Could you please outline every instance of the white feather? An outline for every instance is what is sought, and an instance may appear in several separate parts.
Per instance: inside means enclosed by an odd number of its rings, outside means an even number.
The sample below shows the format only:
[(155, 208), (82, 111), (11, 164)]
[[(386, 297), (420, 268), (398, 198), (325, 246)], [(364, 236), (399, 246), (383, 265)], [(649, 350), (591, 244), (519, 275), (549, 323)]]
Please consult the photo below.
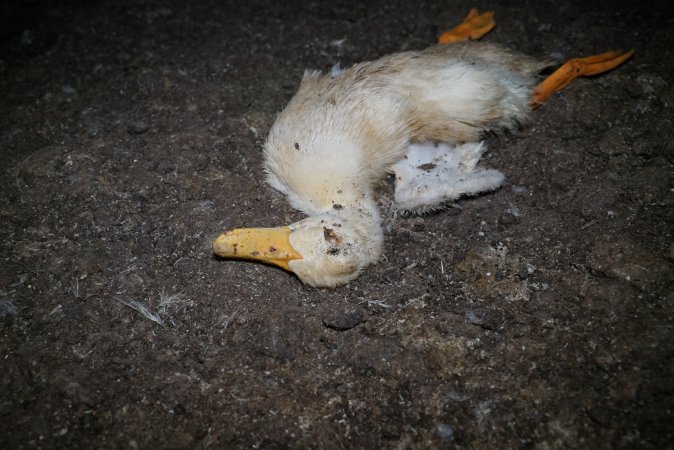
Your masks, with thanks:
[(404, 211), (416, 210), (422, 212), (434, 208), (465, 195), (473, 195), (496, 189), (501, 186), (505, 179), (504, 175), (496, 170), (474, 169), (485, 149), (483, 142), (452, 146), (441, 144), (435, 145), (430, 143), (409, 145), (407, 156), (392, 166), (396, 178), (395, 199), (397, 208)]

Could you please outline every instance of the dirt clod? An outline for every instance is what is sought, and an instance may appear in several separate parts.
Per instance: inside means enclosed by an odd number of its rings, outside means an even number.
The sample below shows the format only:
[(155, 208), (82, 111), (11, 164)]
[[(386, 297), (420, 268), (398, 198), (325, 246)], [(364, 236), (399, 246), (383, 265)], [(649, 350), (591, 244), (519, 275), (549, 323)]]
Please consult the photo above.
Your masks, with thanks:
[(358, 325), (358, 324), (364, 320), (364, 315), (359, 309), (350, 309), (343, 311), (331, 311), (322, 316), (322, 323), (327, 327), (339, 331), (343, 331), (351, 329)]

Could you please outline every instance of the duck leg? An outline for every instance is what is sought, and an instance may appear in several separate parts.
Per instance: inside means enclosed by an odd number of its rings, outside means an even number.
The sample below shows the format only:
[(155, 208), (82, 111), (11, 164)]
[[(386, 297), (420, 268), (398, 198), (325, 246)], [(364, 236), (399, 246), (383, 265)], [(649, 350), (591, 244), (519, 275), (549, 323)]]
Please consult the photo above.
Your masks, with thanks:
[(392, 166), (396, 178), (395, 195), (396, 206), (400, 210), (422, 212), (439, 208), (444, 204), (465, 195), (472, 195), (497, 189), (501, 186), (505, 178), (503, 174), (496, 170), (476, 169), (477, 164), (485, 148), (483, 142), (473, 142), (460, 145), (436, 144), (427, 143), (410, 145), (405, 158)]
[(611, 51), (600, 54), (582, 58), (571, 59), (564, 64), (542, 82), (535, 87), (530, 102), (530, 106), (535, 109), (543, 103), (546, 99), (567, 86), (576, 78), (584, 76), (589, 76), (596, 75), (611, 70), (626, 61), (634, 54), (634, 49), (627, 52), (615, 51)]
[(492, 30), (496, 25), (493, 18), (494, 13), (490, 11), (480, 14), (476, 8), (472, 8), (462, 23), (450, 30), (443, 33), (438, 39), (438, 44), (447, 44), (458, 41), (467, 40), (475, 40), (480, 38)]

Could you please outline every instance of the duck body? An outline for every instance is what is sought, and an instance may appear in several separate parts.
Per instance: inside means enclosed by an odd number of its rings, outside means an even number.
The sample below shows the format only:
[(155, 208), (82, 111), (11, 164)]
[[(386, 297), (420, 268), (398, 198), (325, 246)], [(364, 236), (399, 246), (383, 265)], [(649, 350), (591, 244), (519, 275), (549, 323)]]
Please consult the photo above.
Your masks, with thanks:
[(528, 57), (497, 45), (464, 40), (478, 39), (494, 28), (493, 13), (473, 9), (458, 26), (442, 34), (438, 40), (441, 44), (422, 51), (398, 53), (342, 70), (335, 68), (325, 76), (315, 71), (306, 71), (296, 94), (274, 122), (264, 149), (264, 167), (269, 184), (287, 196), (292, 206), (306, 214), (307, 218), (285, 227), (236, 229), (220, 235), (213, 243), (214, 253), (222, 257), (252, 259), (279, 266), (294, 273), (306, 284), (317, 287), (333, 287), (354, 280), (365, 266), (377, 262), (381, 254), (383, 239), (380, 214), (374, 198), (373, 188), (391, 171), (396, 175), (395, 199), (398, 210), (421, 212), (436, 209), (456, 198), (497, 189), (506, 178), (499, 171), (479, 168), (478, 163), (485, 147), (480, 137), (487, 132), (511, 129), (526, 121), (530, 112), (577, 77), (594, 75), (611, 70), (629, 59), (635, 52), (611, 51), (596, 55), (568, 60), (542, 82), (534, 87), (538, 72), (555, 62)]
[[(264, 166), (269, 184), (287, 196), (292, 206), (311, 217), (292, 226), (291, 245), (302, 253), (304, 258), (290, 261), (289, 266), (302, 280), (316, 286), (336, 286), (357, 277), (363, 267), (378, 260), (383, 240), (380, 217), (373, 195), (373, 187), (405, 159), (412, 148), (423, 151), (423, 146), (410, 147), (416, 143), (443, 143), (456, 146), (475, 141), (486, 131), (512, 128), (526, 119), (530, 110), (528, 104), (536, 73), (546, 66), (546, 62), (518, 54), (493, 44), (468, 42), (451, 45), (437, 45), (422, 51), (395, 54), (324, 75), (314, 71), (306, 71), (298, 91), (274, 123), (264, 149)], [(459, 197), (460, 192), (434, 199), (432, 206)], [(484, 187), (467, 193), (496, 188), (503, 180), (502, 176)], [(403, 206), (408, 210), (422, 205), (408, 199)], [(344, 268), (339, 271), (315, 268), (326, 265)], [(471, 170), (479, 159), (480, 152), (473, 152)], [(304, 230), (301, 242), (298, 237), (300, 229)], [(308, 248), (314, 256), (307, 257)]]
[(316, 72), (306, 72), (297, 93), (277, 119), (270, 132), (265, 148), (265, 171), (272, 186), (287, 195), (292, 205), (309, 215), (328, 211), (336, 204), (344, 206), (358, 203), (364, 194), (370, 196), (371, 186), (379, 182), (397, 161), (404, 157), (411, 143), (420, 142), (463, 143), (477, 141), (485, 131), (511, 128), (524, 121), (530, 112), (528, 104), (536, 74), (549, 63), (515, 53), (494, 44), (467, 42), (450, 45), (437, 45), (420, 52), (407, 52), (390, 55), (375, 61), (358, 64), (339, 73), (322, 75)]

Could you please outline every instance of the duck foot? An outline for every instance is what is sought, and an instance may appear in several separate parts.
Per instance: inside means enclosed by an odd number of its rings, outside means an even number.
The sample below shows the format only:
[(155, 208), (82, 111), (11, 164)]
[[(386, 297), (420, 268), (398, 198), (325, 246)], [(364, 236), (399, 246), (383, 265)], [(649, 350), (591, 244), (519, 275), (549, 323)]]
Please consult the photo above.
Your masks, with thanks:
[(483, 142), (473, 142), (460, 145), (452, 146), (443, 143), (439, 144), (426, 143), (410, 145), (405, 158), (392, 166), (396, 178), (395, 201), (398, 209), (404, 211), (424, 212), (440, 208), (445, 204), (464, 195), (473, 195), (499, 188), (503, 184), (505, 176), (497, 170), (475, 169), (485, 148)]
[(443, 33), (438, 39), (438, 44), (447, 44), (463, 40), (477, 40), (492, 30), (495, 26), (494, 13), (490, 11), (480, 14), (476, 8), (472, 8), (462, 23), (450, 30)]
[(530, 107), (534, 109), (541, 105), (544, 101), (557, 92), (569, 85), (574, 79), (579, 77), (596, 75), (610, 70), (618, 66), (627, 60), (634, 54), (634, 49), (627, 52), (617, 51), (610, 51), (600, 54), (582, 58), (575, 58), (566, 62), (542, 82), (535, 87), (530, 102)]

